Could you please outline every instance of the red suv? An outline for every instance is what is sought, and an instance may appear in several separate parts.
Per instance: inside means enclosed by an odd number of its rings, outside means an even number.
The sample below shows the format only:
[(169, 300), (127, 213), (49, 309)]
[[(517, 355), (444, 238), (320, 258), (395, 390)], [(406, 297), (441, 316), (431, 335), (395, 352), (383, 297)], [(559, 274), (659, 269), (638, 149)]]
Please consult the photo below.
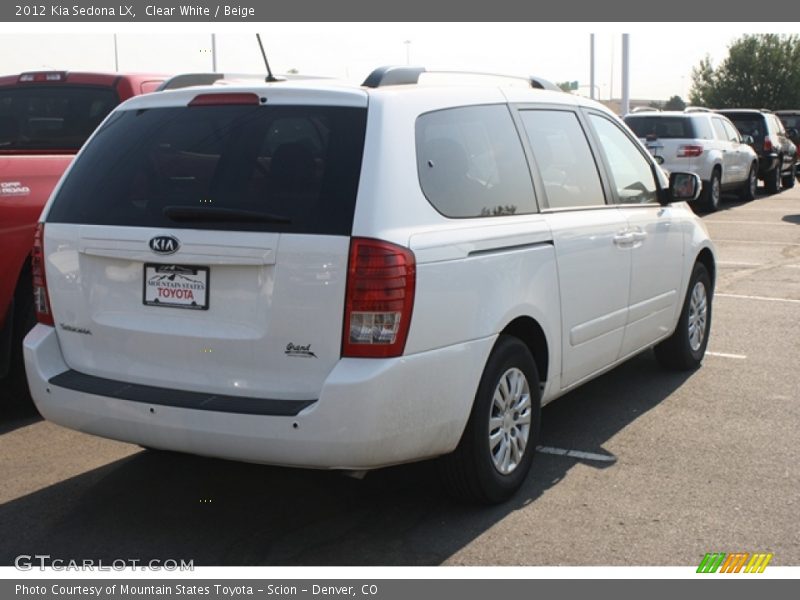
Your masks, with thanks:
[(121, 102), (133, 96), (155, 91), (167, 77), (154, 75), (111, 74), (56, 71), (41, 71), (0, 77), (0, 258), (0, 388), (10, 392), (11, 398), (22, 398), (28, 394), (21, 352), (21, 341), (35, 322), (33, 305), (30, 258), (36, 224), (43, 207), (56, 183), (84, 142), (109, 112)]

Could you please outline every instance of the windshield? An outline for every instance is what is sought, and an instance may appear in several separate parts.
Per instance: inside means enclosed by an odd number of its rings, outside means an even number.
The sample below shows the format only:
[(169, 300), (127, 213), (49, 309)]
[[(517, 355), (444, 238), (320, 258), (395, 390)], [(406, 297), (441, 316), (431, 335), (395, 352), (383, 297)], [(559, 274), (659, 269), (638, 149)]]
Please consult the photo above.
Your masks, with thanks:
[(0, 151), (29, 151), (56, 150), (77, 151), (100, 123), (119, 102), (116, 92), (109, 88), (78, 86), (52, 85), (48, 86), (27, 86), (0, 88)]
[(54, 201), (47, 221), (89, 224), (269, 231), (350, 235), (365, 137), (366, 109), (346, 107), (222, 105), (147, 109), (117, 112), (101, 128), (71, 169)]

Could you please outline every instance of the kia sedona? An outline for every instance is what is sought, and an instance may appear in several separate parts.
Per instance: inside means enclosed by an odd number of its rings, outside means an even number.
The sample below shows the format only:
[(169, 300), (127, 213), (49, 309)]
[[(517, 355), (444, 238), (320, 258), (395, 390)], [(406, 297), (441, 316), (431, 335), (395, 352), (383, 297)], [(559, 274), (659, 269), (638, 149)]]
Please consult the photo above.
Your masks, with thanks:
[(51, 197), (37, 229), (33, 268), (38, 323), (24, 341), (32, 397), (45, 418), (70, 428), (151, 448), (291, 467), (364, 471), (424, 459), (437, 459), (446, 487), (458, 498), (485, 503), (503, 502), (523, 484), (535, 455), (543, 405), (649, 348), (670, 369), (696, 369), (702, 362), (710, 332), (715, 272), (714, 246), (686, 202), (697, 199), (702, 183), (694, 173), (672, 172), (668, 178), (628, 128), (600, 104), (565, 93), (543, 80), (434, 73), (411, 67), (374, 70), (361, 86), (321, 80), (218, 84), (133, 98), (115, 109), (86, 144)]

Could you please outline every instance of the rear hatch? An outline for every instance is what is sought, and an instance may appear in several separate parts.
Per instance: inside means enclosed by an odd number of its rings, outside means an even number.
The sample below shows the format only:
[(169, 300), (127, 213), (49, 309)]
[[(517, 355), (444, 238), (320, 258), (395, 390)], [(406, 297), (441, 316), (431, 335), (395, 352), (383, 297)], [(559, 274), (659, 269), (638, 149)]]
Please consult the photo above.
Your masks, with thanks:
[(59, 341), (68, 365), (78, 372), (138, 384), (241, 396), (305, 400), (317, 398), (323, 382), (340, 357), (349, 247), (366, 129), (366, 94), (357, 90), (318, 92), (282, 88), (256, 94), (240, 91), (167, 93), (155, 100), (129, 102), (107, 120), (84, 149), (56, 193), (45, 224), (48, 287)]
[(723, 114), (732, 122), (743, 136), (748, 135), (753, 138), (753, 147), (759, 154), (763, 153), (764, 143), (765, 138), (768, 134), (765, 119), (761, 114), (752, 112), (743, 112), (719, 111)]
[(670, 116), (657, 114), (631, 115), (625, 117), (625, 122), (661, 165), (669, 171), (691, 171), (696, 170), (700, 162), (699, 155), (700, 149), (704, 144), (704, 140), (698, 138), (693, 121), (687, 116), (680, 115)]

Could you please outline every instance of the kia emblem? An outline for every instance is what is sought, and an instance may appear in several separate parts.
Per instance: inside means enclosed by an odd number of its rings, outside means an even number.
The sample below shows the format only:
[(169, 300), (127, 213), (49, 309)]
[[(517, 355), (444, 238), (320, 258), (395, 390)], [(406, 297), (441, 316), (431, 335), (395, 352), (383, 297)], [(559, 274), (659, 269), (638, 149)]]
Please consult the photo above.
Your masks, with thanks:
[(174, 254), (180, 247), (180, 243), (178, 239), (172, 236), (156, 236), (149, 241), (149, 246), (152, 251), (158, 254), (165, 255)]

